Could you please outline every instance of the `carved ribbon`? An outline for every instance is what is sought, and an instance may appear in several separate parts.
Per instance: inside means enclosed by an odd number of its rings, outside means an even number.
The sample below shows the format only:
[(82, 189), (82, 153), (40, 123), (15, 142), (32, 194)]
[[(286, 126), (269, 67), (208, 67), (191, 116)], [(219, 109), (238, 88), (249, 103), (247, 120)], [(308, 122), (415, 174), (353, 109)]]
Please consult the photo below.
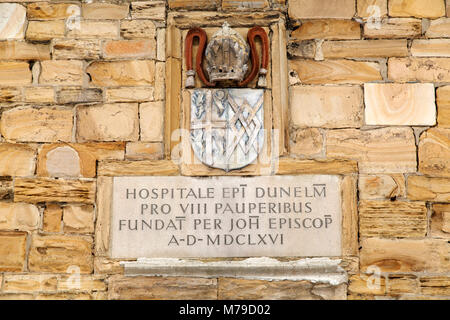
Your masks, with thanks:
[[(258, 70), (263, 79), (263, 80), (260, 79), (261, 82), (265, 82), (265, 74), (267, 73), (267, 69), (269, 58), (269, 42), (267, 34), (262, 27), (254, 27), (249, 30), (247, 37), (251, 50), (252, 69), (249, 75), (242, 81), (237, 85), (244, 86), (251, 82), (258, 74)], [(255, 39), (258, 35), (262, 42), (262, 54), (261, 71), (259, 65), (259, 57), (256, 48)]]
[(187, 73), (188, 77), (186, 80), (186, 87), (194, 87), (194, 70), (192, 67), (192, 53), (193, 41), (196, 36), (199, 40), (199, 45), (196, 58), (196, 70), (198, 75), (203, 82), (208, 86), (215, 86), (215, 84), (208, 81), (204, 73), (202, 63), (203, 65), (203, 59), (204, 51), (206, 46), (207, 38), (206, 32), (200, 28), (194, 28), (189, 30), (185, 40), (185, 57), (187, 69)]

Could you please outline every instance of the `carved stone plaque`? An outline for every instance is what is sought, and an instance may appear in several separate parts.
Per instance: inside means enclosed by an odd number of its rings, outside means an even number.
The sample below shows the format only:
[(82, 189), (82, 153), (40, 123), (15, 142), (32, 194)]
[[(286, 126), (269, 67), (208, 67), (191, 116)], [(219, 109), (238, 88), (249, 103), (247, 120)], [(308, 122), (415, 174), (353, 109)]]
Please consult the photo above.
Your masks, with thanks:
[(156, 258), (222, 257), (253, 257), (264, 256), (275, 257), (290, 256), (294, 257), (311, 256), (341, 256), (341, 210), (340, 177), (319, 175), (304, 176), (231, 177), (212, 177), (204, 178), (182, 177), (114, 177), (111, 229), (111, 254), (113, 258), (137, 258), (141, 257)]

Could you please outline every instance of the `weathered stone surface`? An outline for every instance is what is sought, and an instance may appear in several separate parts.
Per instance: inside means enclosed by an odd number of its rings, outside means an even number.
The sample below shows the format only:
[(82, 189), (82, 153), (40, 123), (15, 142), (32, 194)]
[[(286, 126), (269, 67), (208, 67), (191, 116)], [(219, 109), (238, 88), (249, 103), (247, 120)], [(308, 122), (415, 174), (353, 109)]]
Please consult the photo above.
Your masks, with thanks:
[(124, 158), (124, 154), (125, 144), (121, 142), (117, 143), (95, 143), (73, 144), (54, 144), (44, 145), (39, 152), (37, 175), (42, 176), (59, 177), (64, 176), (87, 177), (96, 177), (96, 161), (100, 160), (115, 159), (119, 160)]
[(426, 1), (420, 0), (390, 0), (388, 6), (389, 4), (389, 15), (396, 17), (407, 17), (412, 16), (422, 18), (437, 18), (445, 15), (445, 5), (444, 0), (430, 0)]
[(27, 232), (8, 232), (0, 231), (0, 272), (12, 272), (23, 271), (25, 262), (26, 254), (26, 244)]
[(358, 172), (358, 167), (356, 161), (336, 160), (323, 160), (319, 161), (313, 160), (301, 160), (289, 158), (280, 158), (276, 164), (276, 169), (275, 171), (277, 175), (285, 175), (308, 174), (345, 174)]
[(411, 49), (412, 56), (425, 57), (450, 57), (450, 39), (432, 39), (426, 40), (418, 39), (413, 41)]
[(154, 100), (155, 90), (153, 87), (121, 87), (117, 88), (105, 88), (105, 98), (106, 102), (145, 102)]
[(294, 126), (301, 127), (323, 127), (330, 128), (359, 127), (362, 123), (362, 103), (363, 94), (360, 87), (352, 86), (295, 86), (290, 88), (291, 121)]
[(415, 140), (413, 132), (410, 128), (384, 128), (366, 131), (361, 131), (353, 129), (327, 131), (326, 148), (327, 157), (343, 159), (350, 159), (358, 161), (359, 169), (360, 173), (403, 173), (416, 171), (416, 149)]
[(69, 28), (66, 36), (70, 38), (83, 39), (117, 39), (119, 36), (119, 25), (117, 21), (105, 21), (85, 20), (81, 20), (78, 27)]
[(386, 38), (390, 39), (401, 38), (410, 38), (417, 37), (421, 36), (422, 30), (422, 22), (420, 19), (408, 18), (391, 18), (387, 19), (384, 19), (380, 22), (379, 27), (374, 27), (369, 24), (364, 24), (364, 38), (377, 38), (381, 39)]
[(323, 58), (366, 58), (401, 57), (409, 56), (407, 45), (407, 40), (351, 40), (347, 41), (325, 41), (322, 46)]
[(358, 0), (357, 3), (357, 15), (360, 17), (366, 18), (370, 18), (371, 17), (376, 19), (379, 18), (383, 17), (387, 15), (387, 4), (388, 0)]
[(138, 108), (138, 104), (128, 103), (120, 104), (108, 104), (93, 106), (80, 106), (77, 110), (77, 140), (81, 142), (88, 141), (137, 141), (139, 137)]
[(172, 9), (204, 9), (202, 10), (211, 9), (216, 9), (218, 5), (219, 1), (217, 0), (168, 0), (169, 8)]
[(446, 240), (428, 239), (413, 240), (407, 239), (395, 240), (391, 239), (371, 238), (361, 240), (362, 249), (360, 255), (360, 263), (361, 271), (365, 272), (369, 266), (376, 266), (380, 268), (382, 272), (421, 272), (425, 271), (430, 272), (446, 272), (450, 265), (450, 261), (448, 260), (450, 245)]
[(41, 62), (42, 71), (39, 78), (39, 83), (45, 84), (62, 85), (83, 85), (83, 65), (82, 61), (70, 60), (52, 60), (50, 61), (45, 61)]
[(108, 298), (114, 300), (127, 300), (162, 299), (166, 300), (181, 299), (187, 299), (194, 300), (199, 299), (210, 300), (217, 299), (217, 280), (213, 279), (178, 277), (145, 277), (141, 276), (135, 277), (113, 276), (109, 278), (108, 291)]
[(349, 19), (353, 17), (355, 13), (355, 1), (351, 0), (313, 0), (315, 1), (307, 0), (291, 0), (289, 4), (289, 17), (293, 19), (305, 19), (328, 18), (334, 18)]
[(21, 144), (4, 143), (0, 143), (0, 176), (29, 176), (34, 174), (35, 168), (35, 157), (36, 153), (35, 149), (29, 146)]
[(350, 294), (355, 295), (384, 295), (386, 290), (386, 282), (384, 277), (380, 277), (375, 280), (375, 276), (368, 275), (364, 274), (358, 274), (350, 277), (349, 280), (349, 285), (348, 290)]
[(140, 135), (142, 141), (155, 142), (159, 142), (163, 140), (164, 109), (164, 102), (152, 102), (140, 104), (139, 110), (140, 120)]
[(4, 286), (3, 291), (10, 293), (20, 293), (47, 292), (51, 292), (56, 291), (57, 287), (57, 276), (53, 275), (48, 275), (40, 274), (38, 275), (9, 275), (5, 276), (4, 282)]
[(145, 58), (156, 59), (156, 41), (153, 39), (149, 40), (113, 40), (104, 42), (102, 47), (103, 51), (103, 56), (106, 58)]
[(145, 60), (135, 60), (133, 61), (98, 62), (93, 63), (87, 68), (86, 72), (91, 76), (93, 84), (99, 86), (124, 86), (147, 85), (152, 85), (154, 81), (155, 65), (155, 61)]
[(69, 205), (63, 208), (64, 233), (94, 233), (94, 209), (93, 205)]
[(450, 129), (432, 128), (423, 133), (420, 137), (419, 148), (419, 172), (429, 176), (444, 177), (450, 177)]
[(430, 25), (425, 34), (427, 38), (449, 38), (450, 36), (450, 18), (439, 18), (441, 19), (431, 20)]
[(321, 156), (323, 152), (324, 148), (324, 138), (320, 130), (316, 128), (309, 128), (305, 129), (299, 129), (290, 135), (292, 140), (291, 142), (290, 149), (291, 154), (302, 157), (314, 157)]
[(450, 276), (422, 276), (419, 281), (420, 283), (420, 290), (422, 294), (430, 295), (445, 296), (450, 296)]
[(34, 205), (30, 204), (20, 203), (0, 202), (0, 229), (4, 230), (8, 230), (29, 231), (36, 230), (39, 226), (40, 220), (40, 216), (38, 208)]
[(93, 270), (92, 239), (87, 237), (65, 236), (56, 235), (48, 236), (33, 235), (29, 252), (28, 265), (29, 270), (33, 272), (46, 272), (73, 273), (73, 266), (76, 266), (81, 273), (91, 273)]
[(84, 19), (99, 19), (97, 18), (106, 19), (124, 19), (128, 17), (129, 7), (128, 3), (119, 4), (109, 3), (86, 3), (82, 5), (82, 15)]
[(37, 87), (28, 87), (24, 88), (24, 99), (26, 102), (41, 103), (51, 103), (55, 102), (55, 95), (54, 88), (52, 87), (44, 87), (41, 86)]
[(225, 10), (261, 10), (270, 7), (269, 1), (267, 0), (223, 0), (222, 3), (222, 9)]
[(361, 84), (365, 82), (382, 80), (379, 64), (371, 62), (365, 62), (346, 60), (313, 61), (313, 60), (290, 60), (290, 68), (294, 70), (297, 73), (302, 84), (324, 84), (328, 83), (343, 84)]
[(384, 237), (389, 238), (402, 237), (425, 237), (427, 230), (427, 208), (425, 202), (382, 201), (363, 200), (359, 202), (359, 220), (360, 226), (359, 231), (361, 237)]
[(53, 58), (58, 60), (73, 59), (81, 59), (90, 60), (99, 59), (101, 54), (100, 45), (100, 40), (86, 40), (64, 39), (53, 39)]
[(365, 121), (367, 125), (388, 125), (411, 126), (432, 126), (436, 124), (435, 88), (433, 84), (406, 84), (366, 83), (364, 86), (365, 112)]
[(40, 109), (28, 107), (18, 107), (5, 112), (3, 114), (0, 122), (2, 135), (9, 141), (24, 141), (45, 142), (70, 141), (72, 136), (73, 120), (73, 112), (69, 109), (50, 107), (40, 108)]
[(43, 215), (43, 231), (46, 232), (60, 232), (61, 230), (62, 213), (63, 211), (60, 205), (51, 203), (47, 203)]
[[(317, 300), (322, 298), (320, 294), (315, 293), (315, 289), (318, 289), (322, 285), (313, 283), (306, 281), (291, 281), (287, 280), (283, 281), (252, 280), (228, 278), (218, 278), (218, 299), (221, 300), (282, 300)], [(326, 285), (332, 292), (331, 296), (328, 296), (329, 300), (337, 300), (346, 299), (346, 290), (340, 286)]]
[(50, 60), (50, 49), (49, 45), (41, 44), (33, 44), (25, 42), (13, 41), (5, 41), (0, 43), (0, 59), (3, 60)]
[(31, 203), (44, 202), (63, 202), (86, 203), (93, 203), (95, 199), (95, 181), (79, 180), (69, 180), (59, 179), (39, 178), (35, 179), (29, 178), (16, 178), (14, 185), (14, 202), (27, 202)]
[(38, 2), (36, 3), (32, 3), (27, 6), (27, 15), (29, 19), (33, 20), (37, 20), (42, 19), (42, 20), (51, 19), (64, 19), (69, 17), (75, 12), (80, 12), (80, 9), (78, 5), (67, 3)]
[(64, 37), (65, 29), (65, 24), (63, 20), (56, 20), (52, 21), (29, 21), (26, 33), (26, 39), (34, 41), (46, 41), (54, 39), (52, 38)]
[(0, 102), (11, 102), (22, 101), (21, 92), (18, 87), (9, 87), (11, 88), (6, 87), (4, 88), (0, 88)]
[(101, 257), (94, 257), (94, 273), (97, 274), (103, 274), (107, 275), (118, 274), (123, 274), (123, 266), (120, 265), (120, 260), (112, 260), (107, 258)]
[(330, 20), (318, 20), (304, 21), (299, 28), (291, 32), (291, 39), (298, 40), (326, 39), (331, 40), (345, 40), (360, 39), (361, 34), (360, 25), (358, 22), (350, 20)]
[(401, 174), (394, 174), (390, 175), (359, 175), (358, 190), (359, 188), (359, 199), (372, 200), (378, 199), (379, 200), (395, 199), (400, 197), (402, 198), (406, 196), (406, 182), (405, 177)]
[(431, 225), (431, 236), (439, 238), (450, 239), (450, 204), (433, 204), (432, 208)]
[(108, 255), (109, 251), (110, 241), (110, 230), (111, 218), (112, 204), (113, 182), (113, 177), (104, 177), (99, 175), (97, 179), (96, 210), (97, 208), (95, 231), (95, 256), (104, 256)]
[(9, 200), (13, 198), (13, 183), (12, 178), (4, 177), (0, 177), (0, 200)]
[(59, 279), (57, 287), (58, 287), (58, 291), (71, 292), (91, 292), (106, 291), (107, 287), (104, 280), (105, 280), (104, 276), (94, 275), (82, 275), (79, 277), (79, 281), (74, 282), (73, 276), (63, 276)]
[(165, 1), (142, 1), (138, 2), (131, 2), (131, 15), (132, 19), (150, 19), (158, 21), (165, 21), (166, 10)]
[(436, 90), (436, 100), (438, 107), (438, 126), (441, 127), (450, 128), (450, 86), (443, 86), (445, 87), (441, 87)]
[(92, 300), (96, 299), (94, 294), (84, 293), (45, 293), (36, 295), (35, 301), (36, 300), (53, 300), (51, 301), (58, 300), (66, 300), (64, 301), (71, 300)]
[(152, 176), (157, 175), (168, 176), (179, 175), (179, 168), (174, 162), (167, 160), (158, 160), (154, 161), (146, 160), (140, 161), (100, 161), (98, 165), (98, 175), (101, 176)]
[(27, 62), (0, 62), (0, 86), (18, 86), (30, 84), (32, 80), (32, 77), (29, 65)]
[(430, 201), (441, 202), (446, 202), (450, 201), (450, 180), (447, 178), (434, 178), (422, 176), (409, 176), (407, 184), (407, 197), (412, 200)]
[(14, 3), (0, 3), (0, 40), (23, 39), (26, 25), (26, 8), (20, 4)]
[(31, 294), (12, 294), (6, 293), (4, 294), (0, 294), (0, 300), (34, 300), (34, 296)]
[(417, 81), (422, 82), (450, 82), (450, 58), (391, 58), (388, 62), (388, 75), (389, 79), (398, 82), (413, 82)]
[(418, 281), (417, 276), (413, 275), (405, 274), (396, 274), (394, 275), (389, 275), (388, 280), (387, 292), (391, 295), (397, 295), (405, 293), (416, 293), (418, 289)]
[(126, 151), (125, 158), (128, 160), (161, 160), (163, 157), (163, 153), (164, 151), (162, 143), (154, 142), (128, 142), (126, 145)]
[(288, 43), (287, 51), (290, 56), (308, 59), (312, 59), (316, 57), (317, 44), (315, 41), (311, 40), (309, 41), (292, 41)]
[(78, 88), (74, 87), (72, 88), (62, 88), (57, 92), (56, 97), (58, 103), (65, 104), (87, 103), (92, 102), (102, 102), (103, 98), (102, 90), (97, 88)]
[(154, 22), (150, 20), (121, 20), (120, 32), (122, 37), (126, 39), (141, 38), (154, 39), (156, 35), (156, 28)]

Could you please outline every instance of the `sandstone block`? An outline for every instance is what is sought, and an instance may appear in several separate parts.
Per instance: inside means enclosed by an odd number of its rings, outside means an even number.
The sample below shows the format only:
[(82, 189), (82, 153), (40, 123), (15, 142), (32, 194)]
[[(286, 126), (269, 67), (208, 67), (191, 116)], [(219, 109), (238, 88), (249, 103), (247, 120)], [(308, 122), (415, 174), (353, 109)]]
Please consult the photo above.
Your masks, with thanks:
[(30, 271), (37, 272), (48, 272), (69, 273), (73, 272), (71, 267), (76, 266), (81, 273), (91, 273), (93, 270), (92, 239), (87, 237), (63, 236), (57, 235), (47, 236), (33, 235), (29, 254), (28, 265)]
[(142, 1), (138, 2), (131, 2), (131, 15), (132, 19), (149, 19), (159, 21), (165, 21), (166, 10), (165, 1)]
[(42, 69), (39, 79), (39, 83), (43, 84), (62, 85), (83, 85), (83, 62), (74, 60), (51, 60), (49, 61), (44, 61), (41, 63)]
[(394, 275), (389, 275), (388, 279), (388, 283), (387, 292), (391, 295), (397, 295), (406, 293), (410, 294), (412, 293), (416, 293), (418, 289), (418, 281), (417, 276), (408, 274), (396, 274)]
[(14, 3), (0, 3), (0, 40), (23, 39), (26, 26), (26, 8), (20, 4)]
[(347, 41), (325, 41), (322, 46), (323, 58), (365, 58), (404, 57), (409, 55), (407, 44), (407, 40), (351, 40)]
[(355, 6), (355, 1), (349, 0), (294, 0), (289, 2), (289, 17), (293, 19), (313, 19), (322, 18), (351, 19), (355, 14), (356, 9)]
[(35, 149), (26, 145), (19, 144), (5, 143), (0, 143), (0, 176), (29, 176), (34, 174), (35, 170), (35, 157), (36, 153)]
[(424, 57), (450, 57), (450, 39), (437, 39), (423, 40), (417, 39), (419, 40), (414, 40), (411, 48), (411, 52), (413, 56)]
[(294, 70), (297, 73), (302, 84), (324, 84), (328, 83), (343, 84), (361, 84), (365, 82), (382, 80), (382, 78), (379, 65), (376, 63), (345, 60), (311, 61), (313, 60), (290, 60), (290, 68)]
[(394, 84), (366, 83), (364, 86), (365, 112), (365, 121), (367, 125), (389, 125), (412, 126), (432, 126), (436, 124), (435, 88), (433, 84)]
[(28, 107), (19, 107), (7, 111), (3, 113), (0, 123), (1, 127), (1, 133), (8, 141), (39, 142), (45, 142), (68, 141), (72, 140), (73, 117), (73, 113), (71, 109), (60, 108), (56, 107), (44, 107), (39, 109)]
[(35, 205), (23, 203), (0, 202), (0, 229), (5, 230), (31, 231), (35, 230), (39, 227), (40, 219), (40, 214), (38, 209)]
[(360, 87), (352, 86), (292, 86), (290, 90), (291, 120), (293, 125), (299, 127), (322, 127), (331, 128), (354, 127), (360, 127), (362, 120), (362, 101), (363, 95)]
[(430, 25), (425, 34), (427, 38), (450, 38), (450, 18), (439, 18), (441, 19), (431, 20)]
[(121, 36), (126, 39), (143, 38), (154, 39), (156, 35), (156, 30), (155, 23), (150, 20), (121, 20), (120, 30)]
[(422, 276), (419, 281), (420, 283), (420, 290), (422, 294), (430, 295), (445, 296), (450, 296), (450, 276)]
[(432, 128), (423, 133), (420, 137), (419, 148), (419, 172), (429, 176), (444, 177), (450, 177), (450, 129)]
[(106, 58), (145, 58), (156, 59), (156, 41), (153, 39), (149, 40), (113, 40), (104, 42), (102, 47), (103, 51), (103, 56)]
[(60, 179), (38, 178), (34, 179), (30, 178), (16, 178), (14, 184), (14, 202), (21, 202), (35, 203), (44, 202), (67, 202), (92, 204), (95, 200), (95, 182), (87, 180), (70, 180)]
[(128, 160), (159, 160), (163, 159), (163, 152), (164, 152), (162, 143), (154, 142), (128, 142), (126, 145), (126, 151), (125, 158)]
[(26, 39), (33, 41), (48, 41), (54, 39), (52, 38), (64, 37), (65, 31), (65, 21), (61, 20), (55, 20), (51, 21), (29, 21), (26, 33)]
[(138, 108), (138, 104), (128, 103), (120, 104), (108, 104), (93, 106), (80, 106), (77, 110), (77, 140), (81, 142), (88, 141), (137, 141), (139, 137)]
[(53, 39), (53, 59), (61, 60), (70, 59), (79, 59), (92, 60), (99, 59), (101, 55), (100, 40), (86, 40), (64, 39)]
[(39, 103), (51, 103), (55, 102), (55, 95), (54, 88), (52, 87), (44, 87), (38, 86), (40, 87), (28, 87), (24, 88), (24, 99), (26, 102)]
[(388, 75), (389, 79), (398, 82), (417, 82), (415, 81), (424, 82), (450, 82), (450, 58), (391, 58), (388, 62)]
[(160, 101), (156, 102), (151, 102), (140, 104), (139, 110), (140, 118), (140, 133), (142, 141), (157, 142), (161, 142), (163, 139), (164, 110), (164, 102)]
[(112, 260), (104, 257), (94, 257), (94, 273), (97, 274), (109, 275), (116, 274), (123, 274), (123, 266), (120, 265), (120, 261), (116, 260)]
[(331, 40), (347, 40), (360, 39), (361, 35), (360, 25), (358, 22), (351, 20), (330, 20), (316, 20), (304, 21), (299, 28), (291, 32), (291, 39), (298, 40), (326, 39)]
[(276, 174), (281, 175), (313, 174), (328, 174), (332, 175), (337, 174), (346, 174), (358, 172), (357, 164), (355, 161), (337, 160), (301, 160), (290, 158), (280, 158), (277, 163)]
[(348, 291), (353, 295), (384, 295), (386, 291), (386, 282), (384, 277), (379, 277), (379, 283), (374, 283), (375, 279), (369, 275), (361, 274), (353, 275), (349, 278), (349, 284)]
[(393, 174), (391, 175), (359, 175), (358, 187), (360, 199), (369, 200), (376, 200), (374, 199), (383, 200), (401, 198), (406, 197), (406, 182), (405, 177), (401, 174)]
[(444, 0), (429, 0), (425, 1), (419, 0), (389, 0), (389, 15), (395, 17), (408, 17), (412, 16), (422, 18), (438, 18), (445, 15), (445, 5)]
[(431, 236), (433, 237), (446, 239), (450, 239), (450, 204), (433, 204), (432, 208), (431, 225)]
[(302, 157), (320, 157), (324, 149), (324, 138), (322, 134), (319, 129), (315, 128), (308, 128), (306, 129), (300, 129), (296, 130), (294, 134), (291, 134), (291, 140), (290, 150), (291, 154)]
[(56, 97), (57, 102), (63, 104), (89, 103), (90, 102), (101, 102), (103, 99), (103, 94), (101, 89), (95, 88), (86, 88), (70, 87), (62, 88), (57, 92)]
[(251, 0), (247, 1), (239, 0), (238, 1), (232, 0), (223, 0), (222, 3), (222, 9), (225, 10), (260, 10), (265, 9), (270, 7), (269, 1), (267, 0)]
[(292, 41), (288, 43), (288, 48), (287, 46), (288, 53), (290, 56), (308, 59), (312, 59), (315, 58), (317, 49), (317, 44), (315, 41), (311, 40), (312, 41)]
[(360, 173), (403, 173), (416, 171), (416, 149), (415, 140), (413, 132), (410, 128), (383, 128), (367, 131), (363, 131), (352, 129), (336, 130), (328, 131), (326, 142), (326, 151), (327, 157), (345, 159), (357, 160)]
[(42, 2), (38, 2), (36, 3), (32, 3), (27, 6), (27, 15), (30, 20), (36, 20), (59, 19), (64, 19), (69, 17), (75, 13), (75, 14), (80, 12), (80, 9), (78, 5), (66, 3)]
[(18, 86), (30, 84), (32, 80), (32, 77), (29, 64), (26, 62), (0, 62), (0, 86)]
[(140, 102), (153, 101), (154, 97), (155, 89), (152, 87), (123, 87), (121, 88), (106, 88), (105, 91), (106, 102)]
[(26, 255), (26, 248), (27, 232), (8, 232), (0, 231), (0, 272), (19, 272), (24, 270), (24, 267)]
[(58, 291), (71, 292), (91, 292), (106, 291), (107, 287), (105, 283), (105, 279), (103, 276), (93, 275), (81, 275), (78, 282), (74, 284), (73, 276), (63, 276), (59, 279), (58, 284)]
[(86, 3), (82, 5), (82, 15), (84, 19), (124, 19), (128, 17), (129, 9), (129, 5), (126, 3), (121, 4), (107, 3)]
[(124, 143), (96, 143), (74, 144), (48, 144), (43, 146), (39, 152), (38, 161), (37, 175), (51, 177), (62, 177), (66, 176), (79, 177), (96, 177), (96, 161), (99, 160), (115, 159), (119, 160), (124, 158), (124, 151), (125, 147)]
[(445, 87), (441, 87), (436, 90), (436, 99), (438, 107), (438, 126), (441, 127), (450, 128), (450, 86), (443, 86)]
[(43, 231), (46, 232), (60, 232), (61, 230), (62, 212), (63, 212), (61, 206), (57, 204), (49, 203), (47, 203), (43, 215)]
[(357, 14), (359, 17), (366, 18), (374, 17), (375, 19), (387, 16), (387, 4), (388, 0), (358, 0), (357, 3)]
[(64, 233), (94, 233), (94, 209), (93, 205), (70, 205), (63, 208)]
[(217, 8), (218, 4), (219, 1), (215, 0), (168, 0), (169, 8), (172, 9), (201, 9), (205, 10), (208, 9), (212, 10)]
[(427, 208), (425, 202), (382, 201), (364, 200), (359, 202), (359, 228), (360, 236), (365, 237), (384, 237), (388, 238), (419, 237), (425, 237), (427, 230)]
[(67, 38), (86, 39), (115, 39), (119, 37), (119, 25), (117, 21), (105, 21), (85, 20), (81, 20), (78, 27), (67, 27)]
[(94, 62), (87, 68), (86, 72), (91, 76), (93, 84), (97, 86), (129, 86), (148, 85), (152, 85), (154, 81), (155, 67), (155, 62), (148, 60), (136, 60), (132, 61), (125, 61), (103, 62)]
[(0, 177), (0, 200), (9, 200), (13, 198), (13, 182), (11, 178), (7, 177)]
[(7, 88), (9, 87), (3, 87), (5, 88), (0, 88), (0, 102), (17, 102), (22, 100), (21, 93), (20, 89), (16, 87)]
[(375, 27), (369, 24), (364, 24), (364, 37), (367, 38), (389, 39), (400, 38), (409, 38), (420, 37), (422, 33), (422, 22), (420, 19), (408, 18), (391, 18), (387, 19), (383, 19), (380, 24)]
[(412, 200), (426, 201), (443, 202), (450, 202), (450, 179), (446, 178), (436, 178), (421, 176), (409, 176), (407, 184), (407, 197)]
[(3, 291), (10, 293), (18, 293), (51, 292), (56, 291), (57, 287), (57, 276), (53, 275), (47, 275), (43, 274), (35, 275), (9, 275), (5, 276), (4, 288)]
[(217, 279), (177, 277), (147, 277), (141, 276), (135, 277), (113, 276), (109, 278), (108, 293), (108, 298), (112, 300), (124, 300), (165, 299), (169, 300), (176, 299), (217, 299)]
[(3, 60), (50, 60), (50, 49), (49, 45), (39, 44), (31, 44), (26, 42), (12, 41), (7, 41), (3, 42), (0, 42), (0, 59)]
[(153, 160), (131, 161), (116, 161), (113, 160), (109, 161), (100, 161), (98, 165), (98, 176), (142, 176), (147, 175), (152, 176), (157, 175), (170, 176), (179, 175), (179, 168), (173, 161), (167, 160)]
[(448, 257), (450, 246), (445, 240), (429, 239), (414, 240), (410, 239), (393, 240), (393, 239), (368, 238), (361, 241), (360, 263), (361, 271), (365, 272), (369, 266), (376, 266), (380, 268), (382, 272), (447, 272), (450, 263)]

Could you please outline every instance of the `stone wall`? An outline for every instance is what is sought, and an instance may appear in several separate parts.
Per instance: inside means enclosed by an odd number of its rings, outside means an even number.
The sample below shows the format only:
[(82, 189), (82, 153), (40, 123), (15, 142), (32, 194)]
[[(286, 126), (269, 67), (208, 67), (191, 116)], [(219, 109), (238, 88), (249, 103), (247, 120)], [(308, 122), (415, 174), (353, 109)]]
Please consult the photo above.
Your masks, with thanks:
[[(443, 0), (289, 0), (230, 1), (226, 0), (110, 1), (105, 2), (9, 0), (0, 1), (0, 298), (5, 299), (309, 299), (450, 299), (450, 2)], [(348, 272), (348, 282), (342, 285), (320, 284), (305, 281), (186, 277), (127, 277), (118, 260), (108, 258), (108, 209), (111, 193), (108, 187), (113, 175), (215, 175), (223, 172), (178, 164), (172, 130), (182, 127), (182, 79), (185, 75), (182, 47), (187, 25), (218, 28), (220, 22), (232, 18), (237, 27), (247, 28), (257, 24), (267, 26), (271, 43), (271, 78), (272, 126), (281, 130), (277, 145), (281, 158), (273, 174), (342, 174), (345, 187), (343, 204), (350, 220), (345, 222), (348, 241), (339, 265)], [(259, 174), (261, 168), (252, 167), (232, 174)]]

